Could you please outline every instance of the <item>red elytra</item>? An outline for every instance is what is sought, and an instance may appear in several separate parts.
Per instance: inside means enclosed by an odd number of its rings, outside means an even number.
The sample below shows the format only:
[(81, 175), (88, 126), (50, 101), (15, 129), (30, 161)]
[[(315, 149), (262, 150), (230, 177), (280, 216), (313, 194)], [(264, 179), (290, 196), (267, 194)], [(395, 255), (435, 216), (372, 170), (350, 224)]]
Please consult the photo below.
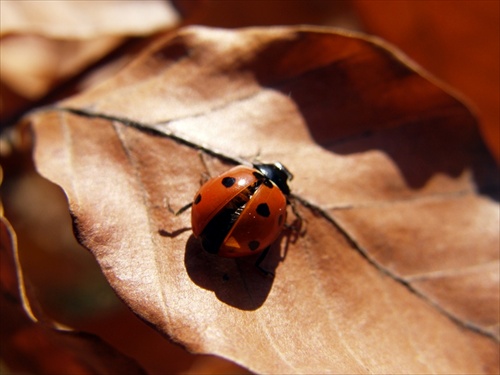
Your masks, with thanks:
[(254, 164), (254, 168), (243, 166), (234, 167), (221, 175), (206, 182), (196, 194), (192, 205), (191, 216), (193, 234), (201, 240), (202, 247), (209, 252), (224, 257), (238, 257), (251, 255), (267, 250), (272, 243), (278, 238), (286, 222), (287, 198), (290, 192), (287, 182), (292, 176), (285, 167), (278, 163), (273, 164)]

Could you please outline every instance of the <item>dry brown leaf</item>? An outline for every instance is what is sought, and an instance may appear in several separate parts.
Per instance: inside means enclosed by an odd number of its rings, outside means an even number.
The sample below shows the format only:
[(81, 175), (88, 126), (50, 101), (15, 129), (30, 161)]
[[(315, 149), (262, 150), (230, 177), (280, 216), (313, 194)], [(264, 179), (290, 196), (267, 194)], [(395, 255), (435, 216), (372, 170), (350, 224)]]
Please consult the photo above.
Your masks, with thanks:
[(367, 30), (397, 45), (423, 66), (464, 94), (477, 106), (482, 134), (490, 150), (500, 165), (500, 113), (499, 109), (500, 95), (500, 45), (499, 40), (500, 2), (488, 0), (464, 1), (452, 2), (436, 0), (428, 0), (424, 2), (409, 0), (390, 1), (384, 0), (372, 1), (354, 0), (353, 3)]
[[(35, 288), (33, 297), (47, 316), (79, 331), (94, 333), (118, 351), (134, 359), (151, 375), (157, 374), (192, 373), (248, 373), (233, 363), (218, 357), (191, 354), (163, 337), (136, 316), (116, 298), (91, 254), (83, 250), (74, 237), (66, 198), (59, 186), (53, 184), (33, 171), (29, 134), (14, 132), (8, 139), (2, 138), (0, 146), (2, 153), (11, 147), (10, 156), (5, 155), (0, 159), (4, 180), (0, 190), (5, 216), (9, 218), (18, 238), (18, 251), (23, 274)], [(20, 357), (35, 362), (41, 359), (45, 362), (57, 361), (60, 356), (57, 349), (40, 354), (35, 345), (35, 353), (11, 344), (11, 340), (0, 335), (2, 363), (12, 370), (17, 367), (13, 362)], [(20, 315), (18, 307), (15, 316), (3, 316), (0, 320), (4, 327), (15, 327), (20, 316), (25, 318), (22, 310)], [(27, 329), (24, 337), (28, 342), (36, 337), (39, 329)], [(15, 269), (0, 269), (0, 277), (12, 275)], [(2, 254), (0, 261), (0, 267), (8, 264)], [(102, 356), (94, 352), (96, 359)], [(62, 370), (57, 373), (68, 373)], [(14, 291), (17, 283), (13, 283)]]
[[(325, 29), (303, 28), (260, 28), (231, 31), (189, 27), (151, 47), (114, 78), (51, 109), (31, 116), (37, 142), (35, 157), (38, 171), (65, 189), (81, 243), (93, 252), (111, 285), (138, 315), (192, 351), (221, 355), (259, 373), (396, 373), (400, 372), (491, 373), (498, 371), (498, 224), (497, 171), (478, 134), (476, 121), (465, 106), (431, 82), (427, 75), (379, 40), (356, 37)], [(167, 205), (177, 209), (192, 199), (204, 170), (197, 153), (200, 149), (213, 176), (241, 159), (281, 160), (295, 175), (292, 187), (300, 212), (307, 221), (307, 232), (294, 243), (282, 236), (265, 263), (277, 274), (273, 280), (264, 277), (254, 268), (252, 259), (222, 259), (204, 253), (188, 230), (189, 215), (174, 217)]]
[[(32, 100), (40, 98), (63, 79), (79, 73), (88, 66), (104, 56), (123, 42), (123, 38), (111, 37), (82, 41), (68, 40), (53, 40), (34, 35), (7, 36), (0, 41), (0, 61), (2, 72), (2, 81), (18, 94)], [(2, 108), (3, 112), (9, 108)]]
[[(180, 16), (171, 2), (162, 0), (144, 1), (18, 1), (2, 0), (0, 15), (0, 55), (2, 90), (0, 105), (0, 112), (4, 121), (32, 105), (31, 101), (39, 100), (52, 89), (71, 77), (82, 73), (90, 66), (109, 54), (131, 36), (145, 36), (175, 27), (180, 23)], [(19, 96), (25, 100), (18, 104)]]
[(10, 0), (2, 0), (0, 16), (0, 34), (15, 33), (43, 35), (50, 38), (63, 39), (90, 39), (107, 35), (147, 35), (172, 26), (179, 22), (179, 15), (175, 9), (169, 1), (157, 0), (142, 1), (138, 0), (88, 1), (67, 1), (69, 2), (26, 0), (22, 1)]
[(0, 302), (1, 322), (0, 337), (2, 344), (2, 358), (11, 370), (33, 373), (46, 374), (114, 374), (118, 373), (137, 374), (146, 374), (133, 359), (128, 358), (111, 347), (94, 335), (65, 328), (46, 318), (29, 299), (24, 283), (21, 269), (17, 257), (17, 248), (15, 234), (3, 215), (0, 219), (0, 242), (1, 262), (0, 285), (1, 295)]

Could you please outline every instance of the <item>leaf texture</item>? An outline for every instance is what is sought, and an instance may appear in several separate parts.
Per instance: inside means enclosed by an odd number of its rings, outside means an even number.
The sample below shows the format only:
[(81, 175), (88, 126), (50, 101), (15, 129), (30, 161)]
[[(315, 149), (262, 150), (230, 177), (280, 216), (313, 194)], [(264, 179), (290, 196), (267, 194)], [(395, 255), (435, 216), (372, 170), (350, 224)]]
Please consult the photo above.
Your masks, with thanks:
[[(497, 171), (479, 136), (476, 121), (467, 108), (410, 61), (382, 41), (320, 28), (253, 28), (230, 31), (190, 27), (153, 44), (113, 78), (54, 107), (30, 116), (37, 139), (35, 161), (40, 173), (60, 185), (67, 194), (79, 241), (93, 253), (111, 285), (134, 312), (191, 351), (221, 355), (259, 373), (493, 373), (498, 371), (499, 304)], [(265, 278), (253, 266), (255, 259), (223, 259), (204, 253), (189, 231), (189, 215), (174, 216), (173, 212), (191, 200), (206, 170), (213, 176), (238, 163), (256, 159), (283, 162), (294, 174), (293, 199), (305, 222), (305, 234), (284, 232), (264, 263), (277, 274), (274, 279)]]

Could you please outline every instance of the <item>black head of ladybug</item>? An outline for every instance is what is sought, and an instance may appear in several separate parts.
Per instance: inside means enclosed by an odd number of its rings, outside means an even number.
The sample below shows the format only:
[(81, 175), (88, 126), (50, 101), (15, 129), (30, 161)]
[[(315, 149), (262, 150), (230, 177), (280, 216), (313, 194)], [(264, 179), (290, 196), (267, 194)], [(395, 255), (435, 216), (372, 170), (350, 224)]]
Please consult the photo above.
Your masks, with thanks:
[(254, 168), (256, 169), (266, 177), (270, 180), (275, 183), (285, 196), (288, 196), (290, 193), (290, 189), (287, 183), (288, 181), (293, 179), (293, 175), (289, 172), (287, 168), (277, 161), (276, 163), (272, 164), (253, 164)]

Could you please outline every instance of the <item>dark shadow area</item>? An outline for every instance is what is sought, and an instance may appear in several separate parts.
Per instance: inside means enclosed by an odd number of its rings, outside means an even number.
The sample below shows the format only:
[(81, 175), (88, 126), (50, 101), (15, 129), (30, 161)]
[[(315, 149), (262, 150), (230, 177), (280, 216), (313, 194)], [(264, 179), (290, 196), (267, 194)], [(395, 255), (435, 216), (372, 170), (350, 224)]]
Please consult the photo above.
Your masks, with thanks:
[[(185, 259), (185, 264), (188, 275), (195, 284), (205, 289), (213, 291), (219, 300), (234, 307), (244, 310), (256, 310), (264, 303), (271, 289), (274, 280), (273, 276), (267, 276), (254, 265), (260, 255), (238, 258), (225, 258), (210, 254), (203, 250), (198, 240), (191, 235), (186, 244)], [(261, 265), (264, 270), (274, 273), (282, 258), (280, 254), (280, 239), (271, 248)]]
[(171, 232), (169, 232), (163, 229), (158, 230), (158, 232), (161, 236), (166, 237), (173, 238), (187, 231), (191, 231), (191, 227), (184, 227)]
[(379, 150), (389, 156), (398, 168), (410, 188), (417, 189), (423, 187), (435, 175), (440, 173), (456, 178), (466, 171), (471, 171), (478, 192), (499, 201), (499, 170), (484, 143), (479, 132), (477, 121), (467, 108), (456, 99), (406, 66), (387, 51), (379, 47), (367, 46), (365, 41), (320, 34), (297, 34), (296, 39), (279, 40), (263, 49), (255, 59), (242, 68), (252, 70), (262, 86), (271, 88), (291, 97), (304, 119), (311, 135), (317, 144), (331, 152), (342, 155), (361, 153), (371, 150)]

